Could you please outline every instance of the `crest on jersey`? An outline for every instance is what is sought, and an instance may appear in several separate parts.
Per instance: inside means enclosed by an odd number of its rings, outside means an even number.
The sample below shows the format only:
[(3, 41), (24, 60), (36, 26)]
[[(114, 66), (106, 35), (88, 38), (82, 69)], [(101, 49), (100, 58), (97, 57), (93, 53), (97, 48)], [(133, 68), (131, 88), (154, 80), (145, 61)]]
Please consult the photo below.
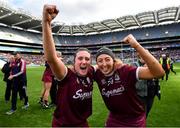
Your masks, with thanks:
[(115, 81), (120, 81), (120, 78), (118, 74), (116, 72), (115, 77)]
[(77, 82), (78, 84), (82, 84), (83, 86), (88, 87), (89, 84), (90, 86), (91, 82), (89, 77), (86, 77), (86, 79), (77, 78)]
[(105, 85), (106, 84), (106, 80), (104, 79), (101, 80), (102, 85)]
[(113, 78), (111, 77), (110, 77), (107, 82), (107, 86), (112, 85), (114, 82)]

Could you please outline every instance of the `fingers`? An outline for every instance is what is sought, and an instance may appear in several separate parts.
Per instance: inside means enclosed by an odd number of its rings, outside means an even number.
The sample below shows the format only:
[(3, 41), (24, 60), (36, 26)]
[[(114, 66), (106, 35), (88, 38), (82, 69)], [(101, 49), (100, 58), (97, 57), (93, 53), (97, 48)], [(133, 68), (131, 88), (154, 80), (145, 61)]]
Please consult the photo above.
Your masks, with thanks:
[(57, 5), (46, 5), (48, 4), (44, 5), (43, 12), (43, 17), (45, 21), (50, 21), (54, 19), (57, 15), (59, 12), (59, 11), (56, 6)]
[(14, 79), (13, 78), (13, 76), (11, 75), (7, 78), (10, 80)]
[(124, 38), (123, 41), (124, 42), (128, 43), (129, 42), (131, 41), (129, 40), (134, 40), (134, 38), (132, 34), (130, 34)]
[(47, 4), (46, 9), (49, 14), (58, 14), (59, 10), (57, 9), (55, 5), (48, 5)]
[(129, 35), (125, 37), (122, 41), (123, 42), (130, 45), (132, 48), (136, 48), (139, 44), (135, 38), (132, 34), (129, 34)]

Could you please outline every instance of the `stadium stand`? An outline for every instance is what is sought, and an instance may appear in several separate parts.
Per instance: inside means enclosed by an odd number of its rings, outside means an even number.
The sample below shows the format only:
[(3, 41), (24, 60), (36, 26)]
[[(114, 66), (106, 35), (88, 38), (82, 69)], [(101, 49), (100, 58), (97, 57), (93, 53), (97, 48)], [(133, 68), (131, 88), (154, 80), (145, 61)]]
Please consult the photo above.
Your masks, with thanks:
[[(176, 61), (180, 61), (180, 10), (180, 6), (176, 7), (171, 7), (158, 10), (155, 11), (143, 12), (136, 15), (130, 15), (114, 19), (110, 19), (98, 22), (95, 22), (83, 25), (68, 25), (57, 22), (59, 21), (54, 21), (52, 25), (52, 30), (53, 32), (57, 50), (61, 51), (65, 59), (66, 63), (71, 63), (73, 54), (77, 48), (81, 47), (85, 47), (91, 50), (93, 54), (102, 46), (106, 46), (112, 49), (116, 54), (116, 56), (122, 59), (133, 58), (135, 51), (128, 46), (121, 43), (121, 41), (124, 37), (130, 33), (134, 35), (139, 42), (146, 48), (148, 49), (158, 58), (161, 53), (171, 53)], [(41, 20), (26, 13), (19, 10), (15, 10), (11, 8), (4, 4), (0, 4), (0, 45), (0, 52), (8, 52), (19, 51), (23, 53), (28, 56), (28, 54), (36, 56), (35, 58), (42, 56), (43, 52), (42, 45), (42, 37), (41, 30), (42, 32)]]

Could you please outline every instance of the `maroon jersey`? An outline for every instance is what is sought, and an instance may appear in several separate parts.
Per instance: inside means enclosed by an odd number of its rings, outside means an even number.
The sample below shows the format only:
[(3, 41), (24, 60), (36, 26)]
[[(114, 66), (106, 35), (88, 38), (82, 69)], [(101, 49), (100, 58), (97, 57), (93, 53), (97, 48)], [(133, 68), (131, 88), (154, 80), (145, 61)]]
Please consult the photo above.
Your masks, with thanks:
[(106, 126), (110, 127), (115, 126), (132, 126), (130, 127), (137, 126), (141, 126), (139, 127), (145, 126), (145, 112), (143, 103), (138, 98), (135, 86), (136, 80), (137, 82), (136, 75), (136, 67), (126, 65), (114, 71), (113, 75), (109, 76), (108, 77), (103, 75), (100, 70), (97, 70), (95, 74), (95, 79), (98, 84), (98, 86), (104, 101), (107, 107), (110, 111), (110, 114), (108, 119), (106, 123)]
[(15, 70), (16, 74), (15, 72), (14, 77), (19, 78), (17, 79), (21, 79), (21, 81), (27, 81), (26, 70), (26, 62), (21, 58), (15, 61), (16, 65), (15, 63), (16, 66), (14, 67), (16, 71)]
[(52, 122), (53, 127), (58, 127), (62, 126), (75, 127), (75, 126), (80, 127), (84, 127), (88, 126), (87, 122), (87, 118), (92, 114), (92, 100), (93, 80), (93, 75), (94, 71), (93, 68), (90, 68), (86, 77), (81, 77), (79, 76), (74, 72), (70, 69), (68, 67), (68, 72), (66, 76), (63, 80), (59, 82), (59, 85), (57, 95), (57, 107), (54, 113), (53, 124)]
[(52, 78), (53, 74), (51, 69), (48, 63), (46, 61), (45, 67), (46, 65), (46, 67), (43, 74), (42, 79), (42, 81), (47, 82), (52, 82)]

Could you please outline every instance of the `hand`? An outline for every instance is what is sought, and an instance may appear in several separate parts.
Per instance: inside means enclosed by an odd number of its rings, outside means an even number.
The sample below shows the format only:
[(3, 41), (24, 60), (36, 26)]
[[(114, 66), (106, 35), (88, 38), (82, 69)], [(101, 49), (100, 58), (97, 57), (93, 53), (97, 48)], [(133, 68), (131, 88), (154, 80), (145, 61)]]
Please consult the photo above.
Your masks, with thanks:
[(7, 78), (10, 80), (14, 79), (13, 78), (13, 75), (11, 75)]
[(46, 22), (50, 22), (56, 17), (59, 12), (59, 11), (56, 7), (56, 5), (44, 5), (43, 12), (43, 21)]
[(125, 43), (131, 45), (131, 47), (135, 48), (139, 45), (140, 45), (132, 34), (130, 34), (124, 38), (123, 41)]

